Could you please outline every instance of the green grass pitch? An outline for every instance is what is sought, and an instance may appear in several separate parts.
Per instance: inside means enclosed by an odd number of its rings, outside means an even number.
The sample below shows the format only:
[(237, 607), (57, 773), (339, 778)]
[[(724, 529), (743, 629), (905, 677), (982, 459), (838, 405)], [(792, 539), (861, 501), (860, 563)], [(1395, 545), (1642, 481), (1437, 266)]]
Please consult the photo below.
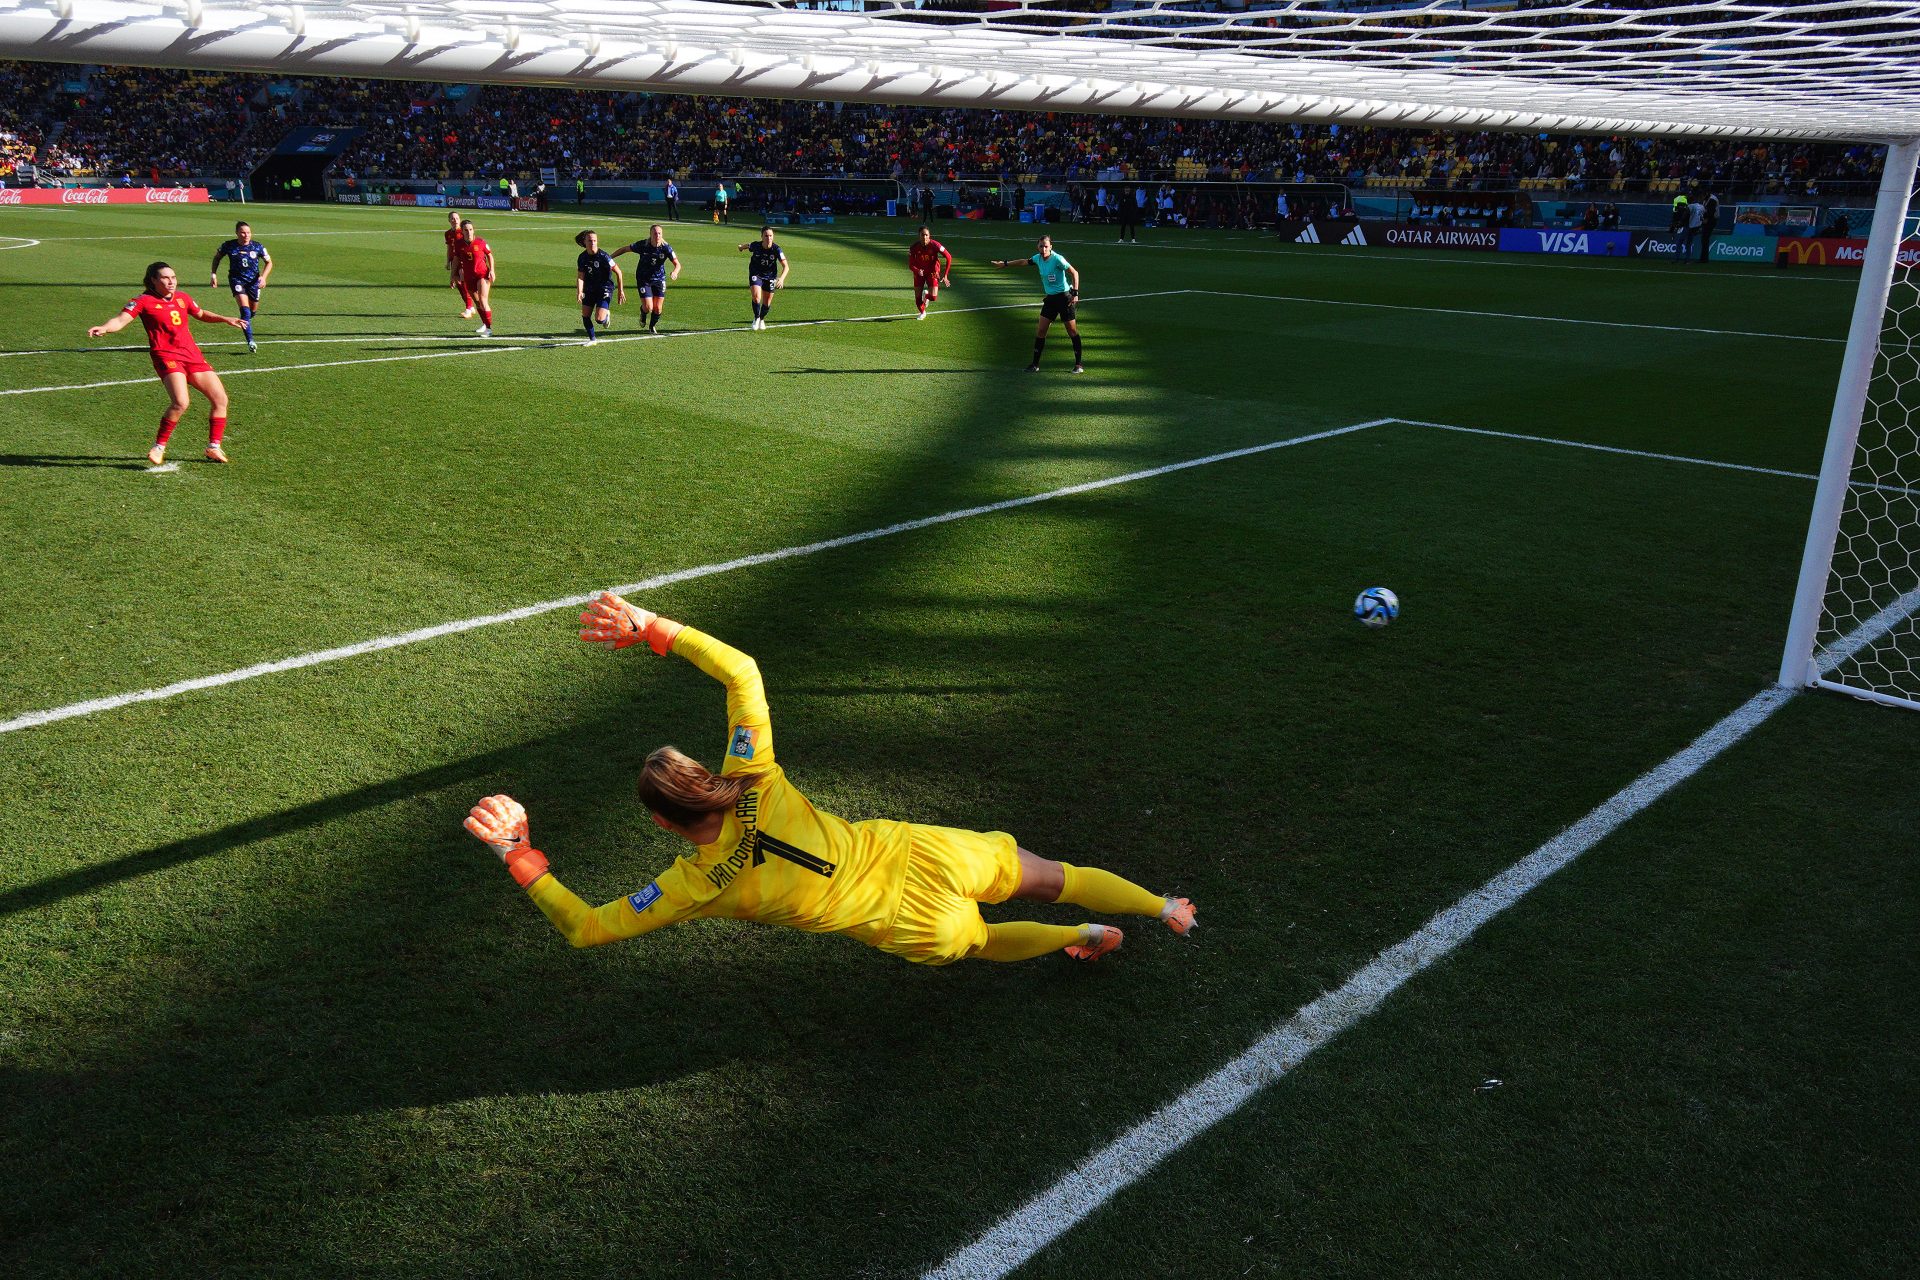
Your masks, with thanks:
[[(759, 658), (791, 776), (834, 812), (1014, 831), (1028, 847), (1195, 898), (1204, 926), (1192, 943), (1140, 928), (1112, 961), (919, 969), (836, 938), (707, 921), (591, 952), (569, 950), (458, 823), (475, 797), (511, 791), (568, 885), (596, 902), (640, 887), (675, 852), (631, 798), (638, 761), (663, 741), (718, 759), (721, 694), (688, 665), (579, 646), (568, 610), (0, 735), (0, 1275), (913, 1276), (940, 1262), (1111, 1138), (1697, 735), (1767, 683), (1776, 665), (1813, 486), (1809, 481), (1397, 423), (683, 581), (644, 599)], [(765, 333), (746, 332), (744, 227), (671, 226), (687, 270), (669, 295), (665, 338), (576, 345), (572, 232), (594, 224), (610, 246), (645, 232), (624, 215), (484, 217), (502, 280), (492, 345), (474, 338), (444, 280), (436, 210), (251, 208), (276, 264), (254, 354), (208, 345), (233, 397), (229, 468), (200, 462), (206, 413), (197, 398), (161, 475), (143, 461), (163, 398), (134, 331), (87, 343), (162, 258), (209, 309), (232, 313), (204, 273), (231, 209), (11, 211), (0, 217), (0, 464), (0, 720), (1366, 421), (1426, 421), (1799, 472), (1816, 469), (1852, 295), (1850, 276), (1277, 246), (1249, 234), (1152, 235), (1137, 249), (1066, 227), (1059, 245), (1084, 274), (1087, 375), (1073, 378), (1064, 333), (1027, 375), (1037, 284), (984, 261), (1026, 250), (1027, 227), (942, 225), (960, 266), (927, 322), (912, 321), (903, 222), (780, 231), (794, 268)], [(1920, 737), (1904, 715), (1824, 695), (1802, 697), (1305, 1064), (1037, 1255), (1021, 1276), (1896, 1276), (1915, 1270)], [(1347, 615), (1355, 592), (1380, 583), (1401, 593), (1402, 621), (1375, 634)]]

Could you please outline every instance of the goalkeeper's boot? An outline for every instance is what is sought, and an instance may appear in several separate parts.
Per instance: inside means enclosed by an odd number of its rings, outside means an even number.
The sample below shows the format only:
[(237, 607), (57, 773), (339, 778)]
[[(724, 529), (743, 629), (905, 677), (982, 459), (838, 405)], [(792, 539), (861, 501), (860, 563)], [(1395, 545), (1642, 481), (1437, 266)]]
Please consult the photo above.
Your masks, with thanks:
[(218, 463), (225, 464), (230, 461), (219, 443), (211, 443), (206, 447), (205, 456), (207, 460)]
[(147, 453), (147, 459), (150, 465), (156, 467), (162, 465), (164, 458), (166, 446), (156, 442)]
[(1167, 905), (1163, 910), (1160, 917), (1175, 934), (1188, 937), (1197, 926), (1197, 909), (1187, 898), (1172, 898), (1167, 900)]
[(1063, 949), (1065, 953), (1076, 960), (1090, 962), (1118, 949), (1122, 944), (1124, 937), (1123, 931), (1117, 927), (1097, 924), (1088, 925), (1090, 940), (1086, 945), (1071, 945)]

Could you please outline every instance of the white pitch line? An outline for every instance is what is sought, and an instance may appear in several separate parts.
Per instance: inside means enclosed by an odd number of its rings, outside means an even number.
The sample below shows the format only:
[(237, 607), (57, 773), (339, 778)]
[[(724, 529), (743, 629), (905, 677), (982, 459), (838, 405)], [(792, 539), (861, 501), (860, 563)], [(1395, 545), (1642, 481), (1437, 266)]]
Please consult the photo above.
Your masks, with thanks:
[(1509, 319), (1529, 322), (1617, 328), (1714, 336), (1729, 336), (1841, 345), (1845, 338), (1800, 335), (1763, 331), (1747, 331), (1577, 318), (1545, 315), (1346, 300), (1219, 290), (1192, 290), (1191, 292), (1220, 296), (1325, 306), (1391, 310), (1483, 318)]
[(1337, 989), (1310, 1002), (1239, 1056), (1081, 1162), (1075, 1170), (926, 1273), (926, 1280), (1001, 1280), (1174, 1153), (1300, 1065), (1308, 1056), (1366, 1017), (1409, 980), (1456, 950), (1487, 923), (1751, 732), (1798, 692), (1777, 686), (1756, 695), (1686, 746), (1539, 848), (1431, 918), (1420, 930), (1382, 952)]
[[(347, 337), (294, 337), (269, 336), (259, 340), (260, 344), (274, 346), (328, 344), (351, 344), (376, 345), (384, 343), (463, 342), (477, 345), (489, 342), (505, 344), (548, 343), (567, 343), (576, 339), (502, 336), (483, 338), (470, 334), (412, 334), (408, 335)], [(147, 352), (150, 348), (143, 344), (115, 344), (80, 348), (0, 350), (0, 358), (105, 352)], [(199, 341), (201, 348), (245, 347), (245, 340), (223, 341)]]
[[(656, 333), (622, 333), (589, 345), (584, 338), (520, 339), (525, 345), (482, 348), (231, 369), (221, 371), (221, 378), (269, 374), (289, 371), (509, 353), (558, 347), (590, 347), (637, 341), (650, 341), (746, 333), (752, 331), (745, 325)], [(917, 313), (902, 312), (871, 315), (769, 323), (766, 331), (833, 325), (867, 323), (909, 319)], [(150, 377), (0, 390), (0, 396), (33, 394), (149, 384), (154, 380)], [(945, 309), (928, 312), (931, 317), (1008, 310), (1037, 310), (1040, 302), (1036, 301)], [(1082, 298), (1083, 304), (1179, 295), (1193, 291), (1181, 289)]]
[[(993, 503), (951, 511), (829, 539), (675, 571), (611, 589), (621, 594), (636, 594), (695, 579), (814, 554), (983, 515), (1001, 512), (1195, 468), (1349, 434), (1386, 424), (1391, 419), (1380, 419), (1217, 453)], [(545, 601), (342, 646), (259, 663), (226, 672), (184, 680), (156, 688), (114, 695), (18, 715), (0, 722), (0, 734), (12, 732), (289, 671), (297, 670), (585, 605), (599, 593), (593, 592)]]
[[(1422, 420), (1394, 419), (1401, 424), (1472, 435), (1549, 445), (1652, 460), (1677, 462), (1748, 473), (1817, 481), (1817, 474), (1679, 455), (1518, 433), (1466, 427)], [(1851, 487), (1903, 494), (1920, 492), (1910, 487), (1874, 482), (1856, 482)]]
[(22, 237), (6, 236), (0, 236), (0, 240), (13, 240), (17, 243), (5, 244), (0, 244), (0, 250), (29, 248), (40, 244), (41, 240)]
[(145, 474), (153, 475), (173, 473), (179, 471), (181, 464), (174, 462), (144, 468)]

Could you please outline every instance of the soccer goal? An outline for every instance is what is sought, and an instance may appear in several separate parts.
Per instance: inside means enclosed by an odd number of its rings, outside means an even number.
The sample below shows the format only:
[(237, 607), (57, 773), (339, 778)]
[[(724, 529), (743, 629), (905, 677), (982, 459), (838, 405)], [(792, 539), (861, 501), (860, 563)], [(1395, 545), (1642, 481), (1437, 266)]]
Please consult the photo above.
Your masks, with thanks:
[(1779, 678), (1781, 684), (1833, 689), (1878, 702), (1920, 709), (1920, 238), (1915, 238), (1920, 193), (1914, 189), (1919, 141), (1889, 147), (1869, 237)]
[(1512, 130), (1886, 145), (1885, 163), (1781, 666), (1782, 685), (1830, 687), (1886, 704), (1920, 707), (1920, 346), (1920, 235), (1912, 240), (1916, 140), (1920, 140), (1920, 2), (1780, 3), (1776, 0), (1394, 0), (632, 0), (0, 0), (0, 56), (35, 60), (714, 94), (965, 107), (1473, 130)]

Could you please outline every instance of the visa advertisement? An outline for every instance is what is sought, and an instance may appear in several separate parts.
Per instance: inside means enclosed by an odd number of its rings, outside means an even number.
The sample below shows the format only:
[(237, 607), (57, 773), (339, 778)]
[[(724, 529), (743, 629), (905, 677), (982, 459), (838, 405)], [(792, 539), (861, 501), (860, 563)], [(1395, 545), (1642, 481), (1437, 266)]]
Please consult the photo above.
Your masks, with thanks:
[(1604, 231), (1507, 228), (1499, 232), (1498, 248), (1502, 252), (1575, 256), (1599, 256), (1628, 257), (1632, 248), (1632, 234), (1624, 231)]

